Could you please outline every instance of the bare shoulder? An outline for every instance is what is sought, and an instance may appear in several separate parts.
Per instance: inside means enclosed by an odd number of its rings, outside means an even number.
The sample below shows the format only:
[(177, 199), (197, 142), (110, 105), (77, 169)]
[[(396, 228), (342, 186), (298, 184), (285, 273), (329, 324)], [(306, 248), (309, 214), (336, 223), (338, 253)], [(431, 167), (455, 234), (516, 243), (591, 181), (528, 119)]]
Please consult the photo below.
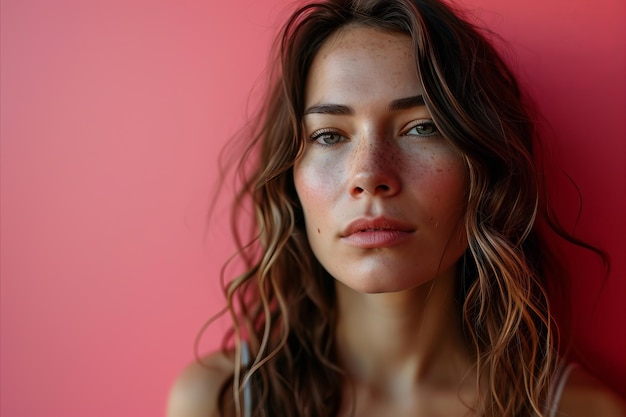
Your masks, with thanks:
[(626, 417), (626, 405), (625, 401), (595, 378), (579, 367), (573, 369), (564, 388), (560, 403), (558, 416), (581, 417), (585, 416), (604, 417)]
[(218, 416), (218, 403), (220, 391), (223, 385), (232, 374), (234, 369), (234, 356), (220, 351), (204, 357), (201, 362), (193, 362), (183, 370), (174, 383), (170, 392), (168, 403), (167, 417), (211, 417)]

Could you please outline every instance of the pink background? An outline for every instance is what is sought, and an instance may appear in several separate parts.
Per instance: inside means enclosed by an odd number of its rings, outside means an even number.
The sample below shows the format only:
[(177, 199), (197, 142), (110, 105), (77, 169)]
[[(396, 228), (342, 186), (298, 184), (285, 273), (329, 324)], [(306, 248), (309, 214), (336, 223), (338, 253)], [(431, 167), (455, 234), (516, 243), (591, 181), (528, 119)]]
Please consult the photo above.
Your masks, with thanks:
[[(163, 416), (168, 389), (175, 376), (192, 357), (192, 342), (203, 321), (224, 306), (218, 283), (219, 267), (233, 249), (223, 217), (226, 204), (219, 206), (205, 238), (205, 216), (217, 179), (216, 154), (243, 121), (248, 94), (265, 65), (268, 46), (277, 24), (286, 17), (286, 3), (276, 0), (214, 2), (193, 0), (57, 0), (1, 0), (1, 205), (0, 416), (5, 417), (40, 416)], [(569, 250), (577, 274), (572, 275), (575, 338), (598, 376), (626, 396), (626, 278), (626, 174), (624, 0), (530, 0), (524, 1), (464, 0), (492, 28), (510, 42), (519, 62), (519, 71), (551, 125), (560, 164), (578, 184), (585, 200), (578, 235), (606, 249), (615, 261), (609, 277), (604, 282), (591, 258)], [(217, 347), (226, 324), (219, 322), (205, 335), (203, 350)], [(571, 218), (570, 203), (560, 203), (560, 209)], [(572, 190), (560, 189), (563, 198)]]

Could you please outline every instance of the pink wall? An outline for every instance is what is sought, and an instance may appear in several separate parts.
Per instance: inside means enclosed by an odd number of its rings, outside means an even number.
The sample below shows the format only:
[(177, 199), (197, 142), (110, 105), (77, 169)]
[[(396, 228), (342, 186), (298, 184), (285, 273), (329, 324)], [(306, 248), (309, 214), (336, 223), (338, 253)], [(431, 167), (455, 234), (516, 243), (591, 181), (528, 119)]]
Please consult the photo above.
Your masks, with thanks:
[[(191, 359), (193, 338), (204, 320), (222, 307), (217, 275), (231, 248), (219, 207), (208, 238), (203, 238), (205, 215), (217, 175), (216, 153), (242, 121), (247, 95), (262, 69), (274, 27), (285, 15), (282, 0), (222, 2), (217, 6), (198, 0), (130, 0), (86, 1), (1, 0), (1, 184), (0, 414), (4, 417), (41, 416), (162, 416), (168, 387), (178, 371)], [(604, 284), (582, 256), (573, 279), (577, 339), (600, 377), (626, 395), (622, 382), (626, 379), (626, 308), (625, 160), (624, 1), (604, 0), (602, 8), (587, 0), (504, 2), (497, 0), (465, 0), (465, 4), (480, 7), (483, 20), (509, 40), (519, 59), (520, 71), (554, 129), (556, 153), (585, 196), (585, 210), (578, 229), (581, 236), (606, 248), (614, 260), (612, 272)], [(225, 325), (217, 323), (205, 337), (204, 349), (216, 348)]]

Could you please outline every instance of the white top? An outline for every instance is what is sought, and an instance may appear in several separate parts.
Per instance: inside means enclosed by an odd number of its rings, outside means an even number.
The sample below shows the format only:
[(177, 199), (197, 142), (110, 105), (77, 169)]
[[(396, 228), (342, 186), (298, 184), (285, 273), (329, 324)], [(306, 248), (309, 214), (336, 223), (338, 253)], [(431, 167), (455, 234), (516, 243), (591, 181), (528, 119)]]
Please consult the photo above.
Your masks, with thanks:
[(577, 367), (577, 363), (562, 364), (557, 371), (551, 387), (548, 399), (548, 403), (545, 411), (544, 412), (546, 417), (555, 417), (557, 412), (563, 391), (572, 370)]

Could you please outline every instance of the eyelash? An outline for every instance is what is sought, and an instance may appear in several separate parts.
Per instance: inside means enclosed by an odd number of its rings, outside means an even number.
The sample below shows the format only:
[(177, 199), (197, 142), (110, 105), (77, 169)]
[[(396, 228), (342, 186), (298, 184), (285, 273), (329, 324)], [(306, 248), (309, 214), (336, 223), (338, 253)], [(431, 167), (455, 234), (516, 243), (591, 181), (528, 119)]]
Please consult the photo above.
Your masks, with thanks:
[[(310, 140), (321, 146), (326, 147), (334, 146), (343, 141), (341, 138), (346, 139), (343, 135), (335, 130), (329, 129), (321, 129), (314, 132), (310, 135)], [(430, 137), (439, 134), (438, 128), (432, 120), (420, 120), (415, 123), (402, 134), (402, 136), (407, 136)], [(432, 129), (432, 132), (423, 134), (410, 134), (411, 131), (421, 127), (428, 127)], [(324, 137), (331, 137), (333, 136), (339, 136), (340, 138), (336, 142), (330, 143), (322, 142)]]
[(346, 139), (342, 134), (334, 130), (330, 129), (321, 129), (314, 132), (310, 135), (310, 140), (323, 147), (330, 147), (335, 145), (343, 141), (341, 139), (336, 142), (332, 143), (326, 143), (319, 141), (324, 137), (335, 136), (339, 136), (342, 138)]
[[(414, 124), (407, 130), (402, 134), (405, 136), (409, 136), (430, 137), (439, 134), (439, 130), (435, 124), (432, 120), (419, 120)], [(409, 132), (415, 129), (421, 127), (427, 127), (432, 128), (432, 132), (423, 134), (409, 134)]]

